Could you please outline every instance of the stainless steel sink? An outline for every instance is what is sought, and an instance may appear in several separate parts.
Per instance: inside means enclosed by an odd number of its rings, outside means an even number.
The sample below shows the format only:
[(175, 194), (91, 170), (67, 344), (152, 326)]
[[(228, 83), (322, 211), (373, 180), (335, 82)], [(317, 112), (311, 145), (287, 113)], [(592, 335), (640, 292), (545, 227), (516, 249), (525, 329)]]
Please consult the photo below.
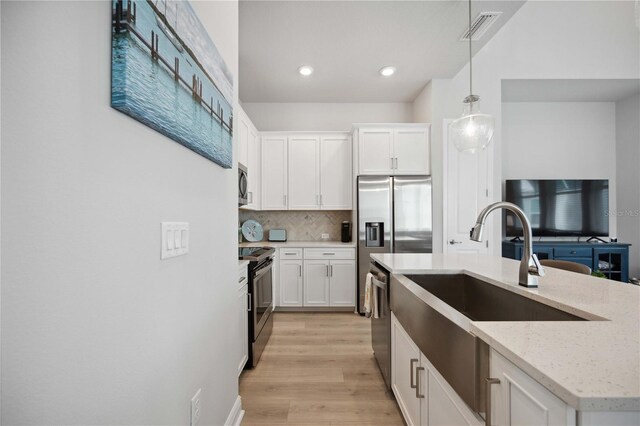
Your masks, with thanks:
[(406, 277), (473, 321), (584, 321), (584, 319), (485, 282), (467, 275), (457, 274), (453, 275), (410, 275)]
[(486, 399), (486, 380), (489, 376), (489, 346), (470, 332), (470, 321), (585, 321), (579, 317), (463, 274), (447, 275), (392, 275), (390, 289), (391, 309), (418, 347), (466, 403), (475, 411), (484, 416)]

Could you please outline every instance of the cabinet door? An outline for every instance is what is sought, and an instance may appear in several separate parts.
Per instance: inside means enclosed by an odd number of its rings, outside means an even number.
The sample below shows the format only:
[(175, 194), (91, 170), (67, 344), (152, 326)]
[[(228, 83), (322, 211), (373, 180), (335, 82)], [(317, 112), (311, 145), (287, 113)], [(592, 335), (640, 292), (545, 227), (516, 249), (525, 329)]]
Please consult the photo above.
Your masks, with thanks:
[(290, 136), (288, 140), (288, 159), (289, 163), (288, 184), (288, 194), (289, 198), (288, 207), (291, 210), (312, 210), (320, 208), (320, 165), (319, 136)]
[(240, 107), (238, 117), (238, 162), (248, 168), (248, 156), (249, 134), (250, 125), (247, 117)]
[(241, 329), (241, 335), (239, 352), (238, 375), (240, 375), (245, 365), (248, 358), (248, 285), (243, 285), (238, 292), (238, 304), (237, 311), (238, 319)]
[(394, 165), (395, 167), (394, 174), (415, 175), (426, 175), (430, 174), (429, 128), (424, 128), (399, 128), (394, 130), (394, 156), (395, 160)]
[(329, 260), (309, 260), (304, 262), (304, 306), (329, 306)]
[(391, 372), (392, 389), (405, 420), (409, 426), (422, 424), (420, 419), (421, 399), (416, 397), (416, 370), (420, 362), (420, 352), (418, 348), (406, 333), (397, 319), (392, 312), (391, 337), (392, 341)]
[(279, 306), (303, 306), (303, 287), (302, 282), (303, 270), (303, 264), (301, 260), (281, 260), (279, 263), (279, 268), (280, 278), (279, 282), (280, 292), (280, 302)]
[(321, 191), (321, 208), (328, 210), (352, 210), (353, 177), (352, 172), (352, 147), (351, 138), (346, 135), (337, 135), (335, 136), (322, 136), (320, 144), (320, 156), (321, 162), (320, 171), (321, 181), (320, 185)]
[(258, 133), (252, 128), (250, 128), (248, 142), (248, 162), (247, 166), (248, 172), (248, 201), (247, 208), (252, 209), (260, 209), (260, 199), (259, 195), (260, 185), (260, 175), (259, 152)]
[(358, 135), (358, 151), (359, 175), (389, 175), (393, 173), (392, 163), (393, 151), (393, 128), (360, 128)]
[(492, 425), (575, 425), (575, 411), (521, 370), (492, 349), (490, 355), (491, 377), (499, 379), (500, 383), (492, 386)]
[(261, 197), (263, 210), (287, 210), (287, 175), (288, 171), (287, 152), (287, 135), (267, 135), (262, 137), (261, 150), (262, 154), (261, 169)]
[(355, 260), (330, 260), (330, 306), (355, 306), (355, 295), (356, 291), (355, 286), (356, 275), (355, 268)]
[(455, 391), (431, 364), (423, 353), (421, 356), (421, 365), (424, 369), (421, 373), (419, 384), (420, 384), (420, 393), (426, 396), (421, 401), (421, 420), (423, 425), (436, 426), (461, 425), (470, 425), (479, 426), (484, 425), (484, 420), (471, 410)]

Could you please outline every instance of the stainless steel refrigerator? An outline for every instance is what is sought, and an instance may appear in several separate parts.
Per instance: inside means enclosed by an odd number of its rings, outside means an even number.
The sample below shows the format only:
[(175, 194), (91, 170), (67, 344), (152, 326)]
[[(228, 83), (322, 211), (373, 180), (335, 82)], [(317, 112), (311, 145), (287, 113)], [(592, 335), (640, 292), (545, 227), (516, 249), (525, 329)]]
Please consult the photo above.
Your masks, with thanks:
[(366, 275), (369, 271), (371, 253), (432, 253), (432, 182), (430, 176), (359, 176), (357, 197), (358, 277), (359, 312), (364, 313), (364, 295)]

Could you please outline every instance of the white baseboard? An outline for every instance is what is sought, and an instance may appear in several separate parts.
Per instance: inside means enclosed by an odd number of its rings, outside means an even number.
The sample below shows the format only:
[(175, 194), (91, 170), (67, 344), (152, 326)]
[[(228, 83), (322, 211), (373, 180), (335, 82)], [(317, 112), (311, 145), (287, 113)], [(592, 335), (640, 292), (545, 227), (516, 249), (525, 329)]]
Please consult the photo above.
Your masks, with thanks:
[(236, 400), (225, 422), (225, 426), (240, 426), (241, 423), (244, 416), (245, 412), (242, 408), (241, 397), (238, 395)]

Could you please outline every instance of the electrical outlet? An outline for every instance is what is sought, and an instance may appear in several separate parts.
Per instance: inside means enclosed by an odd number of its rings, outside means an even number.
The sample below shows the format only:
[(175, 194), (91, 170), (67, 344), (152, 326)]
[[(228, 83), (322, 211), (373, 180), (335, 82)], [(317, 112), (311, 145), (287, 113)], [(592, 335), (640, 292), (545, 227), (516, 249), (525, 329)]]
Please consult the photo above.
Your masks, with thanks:
[(201, 393), (201, 389), (198, 390), (191, 400), (191, 409), (190, 422), (190, 426), (196, 426), (199, 422), (200, 417), (201, 413), (201, 399), (200, 401)]
[(325, 240), (328, 240), (330, 237), (331, 236), (327, 233), (323, 233), (322, 235), (321, 233), (321, 238)]

